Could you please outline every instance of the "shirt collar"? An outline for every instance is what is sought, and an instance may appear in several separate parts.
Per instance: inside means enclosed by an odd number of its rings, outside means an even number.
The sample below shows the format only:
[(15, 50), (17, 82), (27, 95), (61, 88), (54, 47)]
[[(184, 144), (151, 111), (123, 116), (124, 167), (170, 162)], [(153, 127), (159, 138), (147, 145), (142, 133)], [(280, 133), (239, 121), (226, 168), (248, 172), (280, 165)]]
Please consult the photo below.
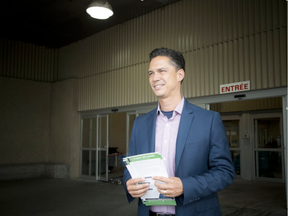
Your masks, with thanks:
[[(184, 104), (184, 98), (182, 95), (182, 100), (179, 102), (174, 111), (179, 114), (181, 115), (182, 113), (183, 108)], [(163, 114), (160, 109), (160, 105), (158, 101), (157, 111), (157, 115), (159, 115), (161, 112), (162, 116)]]

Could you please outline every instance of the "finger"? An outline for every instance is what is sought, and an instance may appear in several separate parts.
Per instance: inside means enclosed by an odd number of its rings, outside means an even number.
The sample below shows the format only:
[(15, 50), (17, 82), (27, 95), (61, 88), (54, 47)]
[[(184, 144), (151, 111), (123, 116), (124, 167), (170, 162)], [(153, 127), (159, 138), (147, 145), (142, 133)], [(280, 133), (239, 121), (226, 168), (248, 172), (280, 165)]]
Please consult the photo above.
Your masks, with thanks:
[(159, 192), (162, 190), (163, 190), (167, 189), (167, 184), (166, 184), (155, 182), (155, 186), (159, 189), (157, 190), (161, 190)]
[(129, 179), (126, 183), (126, 185), (134, 185), (139, 183), (145, 181), (145, 178), (133, 178)]
[(154, 179), (154, 180), (163, 182), (167, 183), (168, 180), (169, 182), (169, 178), (161, 176), (153, 176), (152, 179)]
[(150, 184), (144, 183), (146, 184), (133, 184), (127, 185), (127, 189), (129, 192), (132, 191), (137, 191), (145, 189), (148, 189), (149, 185)]
[(155, 181), (154, 185), (161, 190), (162, 190), (166, 189), (170, 187), (169, 184), (165, 183), (163, 183)]
[(154, 183), (156, 187), (159, 187), (161, 189), (166, 189), (164, 188), (163, 188), (165, 184), (167, 184), (169, 182), (169, 178), (161, 176), (155, 176), (154, 178), (154, 176), (151, 178), (155, 180), (155, 183)]
[(162, 189), (158, 189), (158, 190), (162, 195), (166, 197), (170, 197), (170, 195), (167, 189), (161, 190)]
[(127, 188), (128, 191), (133, 198), (134, 196), (134, 198), (143, 196), (147, 191), (149, 187), (149, 184), (143, 184), (139, 185), (135, 185), (128, 187)]

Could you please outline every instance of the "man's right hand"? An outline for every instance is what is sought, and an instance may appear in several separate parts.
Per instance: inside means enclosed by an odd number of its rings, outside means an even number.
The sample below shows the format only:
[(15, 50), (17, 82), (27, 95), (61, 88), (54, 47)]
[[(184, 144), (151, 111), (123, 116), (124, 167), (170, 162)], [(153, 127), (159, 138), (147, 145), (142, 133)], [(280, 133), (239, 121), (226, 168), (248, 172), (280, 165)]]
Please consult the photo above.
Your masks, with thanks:
[(137, 198), (143, 196), (147, 191), (149, 187), (149, 183), (137, 184), (145, 181), (145, 178), (136, 178), (132, 179), (131, 177), (126, 183), (127, 189), (129, 193), (132, 197)]

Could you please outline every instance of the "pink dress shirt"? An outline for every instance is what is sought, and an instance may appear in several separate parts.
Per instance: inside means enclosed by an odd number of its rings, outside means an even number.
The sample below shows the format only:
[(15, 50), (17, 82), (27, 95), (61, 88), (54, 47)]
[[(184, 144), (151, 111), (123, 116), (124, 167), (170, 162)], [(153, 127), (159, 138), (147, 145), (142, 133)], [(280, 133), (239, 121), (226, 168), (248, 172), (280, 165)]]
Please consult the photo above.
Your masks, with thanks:
[[(155, 144), (155, 152), (159, 152), (162, 155), (169, 177), (175, 177), (175, 163), (176, 143), (179, 125), (184, 104), (184, 96), (175, 109), (171, 118), (169, 120), (161, 111), (158, 103), (158, 108), (156, 121)], [(175, 206), (151, 206), (150, 209), (151, 211), (155, 212), (175, 214)]]

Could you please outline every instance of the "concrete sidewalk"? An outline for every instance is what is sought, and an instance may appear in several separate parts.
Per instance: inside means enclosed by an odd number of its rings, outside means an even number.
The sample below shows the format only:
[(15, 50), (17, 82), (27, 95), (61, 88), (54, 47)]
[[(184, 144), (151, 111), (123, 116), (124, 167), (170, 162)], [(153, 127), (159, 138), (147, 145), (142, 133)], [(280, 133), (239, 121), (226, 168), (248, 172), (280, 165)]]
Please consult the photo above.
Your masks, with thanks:
[[(137, 202), (133, 202), (132, 204), (128, 204), (122, 185), (84, 180), (43, 179), (34, 179), (30, 180), (24, 180), (4, 181), (0, 182), (0, 216), (22, 216), (26, 215), (49, 216), (63, 216), (67, 215), (72, 216), (110, 216), (114, 215), (133, 216), (137, 216)], [(282, 216), (287, 216), (286, 206), (285, 189), (285, 184), (242, 180), (236, 179), (231, 185), (219, 193), (220, 202), (223, 215), (228, 216)]]

